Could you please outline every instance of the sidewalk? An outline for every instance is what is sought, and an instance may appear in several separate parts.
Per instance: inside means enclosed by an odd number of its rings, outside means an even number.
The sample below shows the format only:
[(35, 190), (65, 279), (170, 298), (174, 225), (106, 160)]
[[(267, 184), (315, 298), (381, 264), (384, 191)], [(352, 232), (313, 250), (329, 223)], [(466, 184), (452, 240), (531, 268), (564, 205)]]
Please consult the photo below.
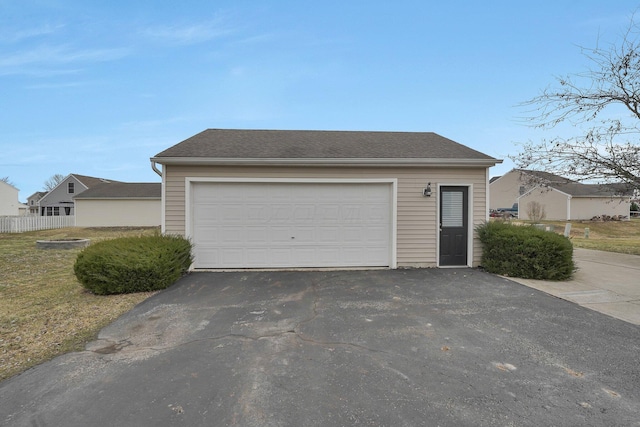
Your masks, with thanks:
[(562, 282), (509, 278), (511, 280), (578, 304), (633, 324), (640, 325), (640, 256), (576, 248), (574, 252), (574, 259), (578, 269), (571, 280)]

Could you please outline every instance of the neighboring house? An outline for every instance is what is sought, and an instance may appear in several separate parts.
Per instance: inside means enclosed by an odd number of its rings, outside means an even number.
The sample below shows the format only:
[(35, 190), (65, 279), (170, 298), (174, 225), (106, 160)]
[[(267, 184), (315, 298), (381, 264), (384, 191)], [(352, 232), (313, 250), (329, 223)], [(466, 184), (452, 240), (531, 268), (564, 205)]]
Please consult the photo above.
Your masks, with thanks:
[(488, 170), (501, 161), (433, 133), (332, 131), (224, 130), (209, 129), (158, 154), (151, 159), (153, 169), (162, 176), (162, 229), (164, 233), (184, 235), (194, 242), (194, 269), (209, 268), (390, 267), (478, 266), (481, 258), (481, 245), (473, 229), (488, 219)]
[(19, 195), (18, 197), (19, 190), (12, 185), (4, 181), (0, 181), (0, 216), (16, 216), (20, 215), (20, 208), (22, 205), (19, 201)]
[(39, 202), (47, 193), (48, 192), (36, 192), (27, 198), (28, 214), (33, 215), (38, 215), (40, 211)]
[(61, 181), (50, 191), (40, 199), (39, 203), (41, 216), (65, 216), (74, 215), (74, 205), (73, 198), (84, 191), (90, 188), (104, 183), (117, 182), (105, 179), (75, 174), (70, 174)]
[(613, 216), (620, 215), (628, 217), (631, 197), (618, 185), (585, 184), (545, 172), (516, 169), (492, 181), (490, 185), (490, 209), (509, 207), (514, 203), (518, 203), (519, 209), (519, 218), (529, 220), (527, 204), (534, 201), (539, 203), (544, 208), (547, 220), (582, 220), (604, 215)]
[(497, 209), (511, 207), (514, 203), (518, 203), (518, 198), (530, 190), (543, 183), (547, 185), (562, 184), (576, 182), (550, 173), (538, 171), (532, 171), (520, 169), (514, 169), (502, 176), (490, 178), (490, 209), (494, 210)]
[(75, 203), (76, 226), (91, 227), (138, 226), (161, 226), (161, 183), (135, 183), (113, 182), (105, 183), (91, 187), (73, 198)]

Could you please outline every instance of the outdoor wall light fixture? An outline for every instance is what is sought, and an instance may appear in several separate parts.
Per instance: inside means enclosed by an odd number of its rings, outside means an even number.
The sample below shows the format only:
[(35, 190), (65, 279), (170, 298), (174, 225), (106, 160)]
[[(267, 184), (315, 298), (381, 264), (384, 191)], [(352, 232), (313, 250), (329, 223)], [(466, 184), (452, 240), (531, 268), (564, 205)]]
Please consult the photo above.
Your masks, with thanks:
[(427, 197), (431, 197), (432, 192), (431, 187), (431, 183), (430, 181), (427, 185), (427, 187), (423, 189), (423, 196)]

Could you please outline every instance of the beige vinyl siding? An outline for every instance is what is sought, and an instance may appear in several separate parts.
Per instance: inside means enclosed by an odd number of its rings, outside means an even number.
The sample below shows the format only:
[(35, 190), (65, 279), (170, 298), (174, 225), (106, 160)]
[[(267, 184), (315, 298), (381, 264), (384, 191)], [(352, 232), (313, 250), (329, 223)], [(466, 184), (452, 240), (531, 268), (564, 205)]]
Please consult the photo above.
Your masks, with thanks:
[[(187, 177), (200, 177), (277, 178), (374, 179), (398, 179), (397, 206), (397, 261), (399, 267), (436, 267), (437, 259), (437, 185), (472, 185), (473, 225), (469, 231), (473, 234), (473, 227), (486, 220), (486, 168), (417, 168), (412, 167), (394, 168), (342, 168), (308, 167), (207, 166), (190, 166), (164, 165), (166, 197), (165, 202), (165, 233), (185, 235), (185, 185)], [(476, 266), (480, 264), (481, 250), (480, 243), (474, 238), (472, 264)], [(431, 181), (433, 196), (428, 199), (422, 195), (422, 190)]]
[(539, 203), (544, 207), (546, 214), (546, 219), (551, 220), (568, 220), (567, 216), (568, 200), (569, 196), (556, 190), (548, 188), (535, 188), (530, 192), (522, 196), (519, 200), (519, 218), (525, 220), (529, 220), (528, 209), (528, 204), (535, 201)]
[(618, 215), (629, 216), (630, 212), (630, 200), (628, 197), (624, 198), (618, 197), (574, 197), (571, 201), (571, 220), (590, 219), (596, 216), (606, 215), (613, 216)]
[(161, 199), (78, 199), (75, 201), (76, 215), (76, 226), (87, 227), (151, 226), (159, 226), (161, 223)]
[(520, 187), (524, 185), (520, 179), (520, 173), (512, 171), (497, 179), (490, 184), (490, 209), (510, 208), (515, 203), (520, 195)]

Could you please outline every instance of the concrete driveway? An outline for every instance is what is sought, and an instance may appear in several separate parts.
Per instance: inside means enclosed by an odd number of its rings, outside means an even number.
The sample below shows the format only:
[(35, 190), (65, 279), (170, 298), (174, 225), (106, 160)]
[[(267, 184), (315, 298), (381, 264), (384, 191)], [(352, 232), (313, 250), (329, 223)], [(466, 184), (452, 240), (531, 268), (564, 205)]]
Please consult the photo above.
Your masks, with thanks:
[(570, 280), (561, 282), (514, 278), (512, 280), (555, 296), (581, 305), (628, 322), (640, 325), (640, 256), (634, 255), (594, 250), (575, 248), (574, 254), (577, 270)]
[(410, 426), (640, 426), (640, 328), (508, 280), (471, 269), (382, 270), (378, 271), (194, 273), (148, 300), (103, 330), (85, 351), (61, 356), (0, 384), (0, 425), (21, 426)]

